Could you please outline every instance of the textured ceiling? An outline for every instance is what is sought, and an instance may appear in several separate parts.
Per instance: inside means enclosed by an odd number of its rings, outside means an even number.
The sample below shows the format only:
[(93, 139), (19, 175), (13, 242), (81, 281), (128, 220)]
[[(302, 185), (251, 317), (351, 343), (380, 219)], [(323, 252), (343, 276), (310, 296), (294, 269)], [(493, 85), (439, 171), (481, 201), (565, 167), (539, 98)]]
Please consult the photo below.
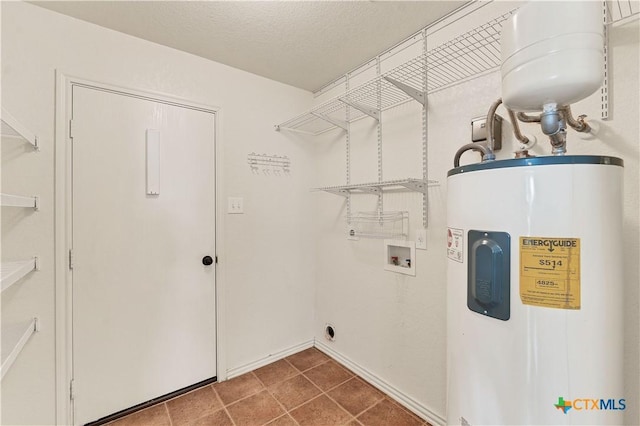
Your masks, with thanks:
[(315, 91), (467, 2), (462, 1), (136, 1), (32, 1), (36, 5), (118, 31), (206, 58), (278, 81), (311, 91)]

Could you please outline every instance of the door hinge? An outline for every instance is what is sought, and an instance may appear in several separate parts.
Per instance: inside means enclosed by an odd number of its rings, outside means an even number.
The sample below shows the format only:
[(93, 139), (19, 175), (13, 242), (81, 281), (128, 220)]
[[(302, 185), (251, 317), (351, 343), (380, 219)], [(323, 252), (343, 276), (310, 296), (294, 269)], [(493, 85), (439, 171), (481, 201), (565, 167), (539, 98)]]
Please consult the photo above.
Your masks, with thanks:
[(69, 120), (69, 129), (68, 127), (69, 138), (71, 138), (71, 140), (74, 136), (74, 120), (70, 119), (72, 120)]
[(74, 394), (74, 381), (73, 378), (70, 382), (69, 390), (70, 392), (70, 400), (74, 400), (75, 395)]
[(74, 258), (73, 249), (70, 249), (69, 252), (69, 269), (71, 269), (72, 270), (74, 266)]

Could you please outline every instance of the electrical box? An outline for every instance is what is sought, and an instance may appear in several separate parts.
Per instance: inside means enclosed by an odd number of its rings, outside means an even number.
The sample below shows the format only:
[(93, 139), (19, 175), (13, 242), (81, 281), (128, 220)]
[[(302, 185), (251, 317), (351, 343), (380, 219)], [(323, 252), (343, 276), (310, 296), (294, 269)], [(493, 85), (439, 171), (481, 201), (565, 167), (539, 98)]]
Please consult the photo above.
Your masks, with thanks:
[[(472, 142), (480, 142), (487, 141), (486, 116), (482, 117), (478, 117), (471, 120), (471, 136)], [(494, 117), (494, 145), (493, 149), (496, 151), (501, 149), (502, 145), (502, 125), (503, 119), (497, 113)]]

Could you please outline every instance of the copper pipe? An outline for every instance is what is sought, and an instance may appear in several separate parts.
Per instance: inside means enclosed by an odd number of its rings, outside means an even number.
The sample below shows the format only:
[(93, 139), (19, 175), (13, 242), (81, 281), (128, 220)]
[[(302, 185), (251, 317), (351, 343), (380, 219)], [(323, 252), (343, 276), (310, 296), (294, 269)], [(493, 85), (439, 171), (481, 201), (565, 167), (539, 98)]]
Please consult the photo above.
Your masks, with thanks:
[(508, 112), (511, 122), (512, 122), (513, 132), (516, 138), (523, 144), (528, 145), (530, 141), (527, 137), (522, 134), (519, 127), (518, 120), (515, 114), (511, 109), (507, 108), (506, 108)]
[(463, 153), (467, 151), (472, 150), (482, 153), (482, 161), (489, 160), (494, 160), (495, 156), (488, 146), (478, 143), (468, 143), (470, 144), (463, 145), (456, 153), (454, 157), (454, 167), (459, 167), (460, 163), (460, 159)]
[(579, 132), (583, 132), (587, 133), (591, 131), (591, 128), (585, 120), (586, 115), (580, 115), (577, 120), (573, 118), (570, 105), (559, 108), (563, 113), (568, 124), (575, 130)]
[(494, 135), (494, 131), (493, 127), (495, 114), (498, 107), (502, 102), (502, 98), (499, 98), (492, 104), (488, 112), (486, 120), (487, 137), (488, 145), (488, 149), (491, 154), (495, 158), (493, 154), (495, 144)]
[(541, 118), (540, 115), (536, 116), (530, 116), (522, 112), (518, 112), (517, 115), (518, 120), (528, 123), (536, 122), (540, 122)]

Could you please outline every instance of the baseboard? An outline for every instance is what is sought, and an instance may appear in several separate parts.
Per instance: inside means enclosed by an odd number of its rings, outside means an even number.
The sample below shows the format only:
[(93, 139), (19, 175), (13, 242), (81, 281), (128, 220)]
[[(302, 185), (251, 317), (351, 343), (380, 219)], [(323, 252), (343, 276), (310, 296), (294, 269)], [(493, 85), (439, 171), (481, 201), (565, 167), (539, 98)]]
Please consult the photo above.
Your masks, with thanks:
[(270, 354), (266, 357), (238, 367), (232, 368), (227, 370), (227, 378), (230, 379), (236, 377), (264, 366), (314, 346), (314, 340), (310, 340), (282, 350), (275, 353)]
[(314, 346), (321, 351), (338, 361), (351, 370), (356, 373), (372, 385), (387, 394), (408, 409), (429, 422), (434, 425), (445, 425), (447, 420), (413, 398), (405, 394), (392, 385), (383, 380), (378, 377), (329, 346), (323, 341), (316, 339)]

